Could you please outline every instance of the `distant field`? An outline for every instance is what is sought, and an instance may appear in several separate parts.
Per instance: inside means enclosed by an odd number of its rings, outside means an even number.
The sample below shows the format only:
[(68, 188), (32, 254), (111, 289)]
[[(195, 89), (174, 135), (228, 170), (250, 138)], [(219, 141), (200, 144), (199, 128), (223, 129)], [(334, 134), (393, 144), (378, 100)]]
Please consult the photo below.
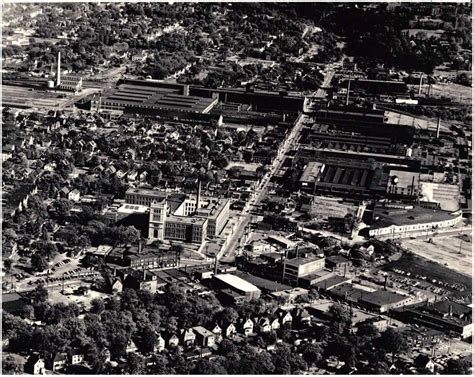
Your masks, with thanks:
[(445, 265), (453, 270), (466, 275), (472, 275), (472, 244), (467, 238), (463, 241), (456, 235), (445, 236), (440, 235), (433, 238), (433, 243), (429, 243), (424, 239), (420, 238), (412, 240), (408, 239), (402, 241), (402, 246), (407, 249), (420, 256), (441, 264)]
[(463, 292), (453, 291), (454, 296), (471, 296), (472, 288), (472, 281), (471, 277), (448, 268), (438, 263), (426, 259), (413, 254), (404, 254), (398, 261), (391, 262), (384, 266), (383, 270), (389, 271), (393, 268), (399, 269), (411, 273), (412, 276), (417, 275), (427, 276), (427, 281), (435, 280), (446, 282), (449, 284), (455, 283), (464, 285), (466, 288)]
[(451, 98), (455, 102), (457, 102), (470, 105), (472, 100), (472, 88), (465, 86), (457, 84), (452, 83), (446, 84), (441, 83), (439, 84), (433, 84), (431, 90), (431, 95), (437, 97), (442, 97), (440, 96)]

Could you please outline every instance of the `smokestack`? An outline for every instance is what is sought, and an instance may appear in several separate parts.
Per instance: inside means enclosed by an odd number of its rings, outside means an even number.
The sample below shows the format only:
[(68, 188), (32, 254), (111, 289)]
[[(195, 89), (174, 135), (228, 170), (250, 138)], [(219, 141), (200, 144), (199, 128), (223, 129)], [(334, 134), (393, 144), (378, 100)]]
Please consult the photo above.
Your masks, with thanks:
[(146, 277), (147, 271), (144, 267), (143, 272), (143, 281), (146, 281)]
[(197, 193), (196, 204), (196, 212), (200, 207), (201, 190), (201, 181), (199, 178), (198, 183)]
[(385, 276), (384, 289), (384, 290), (388, 290), (387, 289), (388, 276)]
[(58, 52), (57, 61), (57, 65), (56, 82), (56, 86), (59, 87), (61, 82), (60, 76), (61, 74), (61, 56), (60, 52)]
[(217, 275), (218, 271), (218, 262), (217, 255), (215, 256), (214, 267), (214, 275)]
[(421, 94), (423, 79), (423, 73), (421, 73), (420, 76), (419, 87), (418, 91), (418, 95), (422, 95)]
[(348, 83), (347, 91), (346, 100), (346, 106), (350, 105), (349, 104), (350, 87), (350, 85), (351, 81), (349, 78)]
[(452, 305), (449, 305), (449, 314), (448, 312), (449, 317), (452, 317), (453, 315), (453, 310)]
[(437, 124), (436, 135), (436, 139), (439, 139), (440, 133), (440, 128), (441, 120), (439, 115), (438, 117)]
[(415, 176), (412, 177), (411, 193), (412, 197), (414, 194), (414, 182)]
[(139, 239), (138, 248), (138, 253), (140, 254), (142, 251), (142, 239)]

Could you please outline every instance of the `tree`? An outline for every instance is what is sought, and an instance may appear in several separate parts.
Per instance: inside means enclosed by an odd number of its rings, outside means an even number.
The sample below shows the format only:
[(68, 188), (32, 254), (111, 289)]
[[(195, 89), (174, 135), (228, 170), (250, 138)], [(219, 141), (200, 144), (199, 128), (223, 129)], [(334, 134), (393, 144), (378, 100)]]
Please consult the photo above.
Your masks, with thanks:
[(31, 266), (33, 270), (34, 271), (41, 272), (45, 270), (48, 266), (48, 263), (44, 256), (39, 254), (34, 254), (31, 258)]
[(296, 374), (300, 371), (307, 370), (307, 365), (303, 358), (297, 354), (293, 353), (288, 346), (279, 346), (273, 354), (272, 357), (275, 368), (275, 374)]
[(126, 364), (124, 372), (127, 374), (136, 375), (140, 374), (144, 374), (145, 370), (145, 360), (143, 357), (136, 353), (128, 353), (126, 359)]
[(350, 327), (352, 321), (350, 312), (344, 307), (338, 304), (335, 304), (330, 307), (329, 312), (330, 316), (332, 317), (333, 325), (336, 329), (339, 334)]
[(35, 289), (28, 294), (28, 296), (33, 305), (38, 305), (38, 304), (46, 302), (48, 298), (48, 290), (42, 285), (38, 285)]
[(370, 338), (374, 338), (378, 336), (379, 332), (377, 328), (371, 323), (364, 323), (359, 326), (357, 333), (357, 335), (364, 337)]
[(91, 305), (90, 312), (93, 313), (98, 314), (102, 313), (105, 309), (105, 304), (103, 300), (101, 299), (96, 298), (91, 301)]
[(140, 237), (140, 231), (133, 226), (119, 226), (117, 229), (117, 236), (121, 243), (131, 244), (136, 243), (137, 243)]
[(456, 359), (449, 359), (447, 362), (446, 366), (443, 371), (443, 374), (454, 375), (467, 375), (471, 374), (470, 372), (470, 368), (472, 368), (472, 362), (471, 362), (466, 358)]
[(24, 366), (24, 362), (16, 355), (4, 355), (2, 359), (2, 374), (10, 375), (23, 374)]
[(395, 359), (395, 355), (401, 353), (405, 352), (409, 349), (408, 344), (405, 337), (400, 333), (391, 328), (390, 328), (383, 332), (379, 343), (381, 348), (385, 349), (388, 352), (392, 352), (392, 364)]
[(238, 313), (237, 312), (234, 308), (230, 307), (226, 307), (221, 313), (219, 313), (221, 320), (225, 323), (235, 323), (239, 317)]
[(323, 356), (323, 349), (318, 345), (313, 344), (309, 344), (304, 346), (303, 353), (303, 358), (308, 364), (310, 366), (316, 365), (322, 358)]
[(211, 361), (206, 359), (202, 359), (197, 362), (193, 370), (192, 369), (192, 374), (209, 374), (216, 375), (220, 374), (224, 375), (228, 373), (224, 365), (225, 359), (223, 361), (221, 357), (217, 357)]

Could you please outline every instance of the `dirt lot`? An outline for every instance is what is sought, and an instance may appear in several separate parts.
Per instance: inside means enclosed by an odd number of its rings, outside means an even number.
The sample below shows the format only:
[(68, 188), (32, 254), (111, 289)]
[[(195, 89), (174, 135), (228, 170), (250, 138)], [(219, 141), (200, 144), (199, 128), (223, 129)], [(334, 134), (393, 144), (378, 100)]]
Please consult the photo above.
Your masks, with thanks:
[(441, 83), (432, 85), (431, 91), (431, 95), (435, 97), (440, 97), (442, 96), (450, 98), (455, 102), (457, 102), (470, 105), (472, 100), (472, 89), (469, 87), (457, 84), (452, 83), (446, 84)]
[(411, 239), (402, 240), (402, 246), (416, 254), (433, 261), (447, 266), (451, 269), (469, 276), (472, 276), (472, 241), (467, 238), (462, 239), (457, 235), (444, 236), (440, 235), (433, 238), (433, 243), (429, 243), (423, 238), (413, 240)]

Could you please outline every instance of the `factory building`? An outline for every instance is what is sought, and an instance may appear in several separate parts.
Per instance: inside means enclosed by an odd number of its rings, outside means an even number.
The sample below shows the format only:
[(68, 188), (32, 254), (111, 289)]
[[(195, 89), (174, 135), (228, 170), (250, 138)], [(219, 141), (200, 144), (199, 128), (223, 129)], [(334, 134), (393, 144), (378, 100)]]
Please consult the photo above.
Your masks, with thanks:
[(301, 278), (307, 276), (323, 269), (325, 265), (325, 258), (313, 257), (309, 257), (305, 258), (301, 258), (287, 259), (284, 261), (283, 272), (283, 282), (297, 282)]
[(214, 283), (217, 289), (219, 289), (232, 296), (236, 299), (237, 297), (241, 299), (241, 301), (249, 301), (258, 299), (261, 295), (261, 291), (256, 286), (237, 276), (229, 274), (219, 274), (214, 276)]

